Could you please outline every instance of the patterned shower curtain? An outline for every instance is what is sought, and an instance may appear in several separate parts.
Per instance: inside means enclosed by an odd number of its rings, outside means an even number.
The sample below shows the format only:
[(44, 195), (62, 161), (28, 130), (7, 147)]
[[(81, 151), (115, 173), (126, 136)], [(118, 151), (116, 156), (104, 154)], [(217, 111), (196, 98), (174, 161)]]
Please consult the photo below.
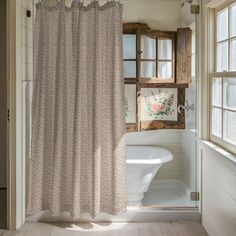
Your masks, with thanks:
[(124, 212), (126, 207), (125, 128), (124, 93), (122, 53), (122, 5), (114, 1), (109, 1), (100, 7), (98, 1), (94, 1), (87, 6), (83, 6), (81, 2), (73, 0), (71, 7), (66, 6), (63, 0), (55, 6), (49, 6), (47, 1), (42, 1), (36, 5), (36, 12), (34, 30), (34, 77), (32, 111), (32, 135), (31, 156), (29, 165), (29, 183), (27, 207), (27, 214), (34, 214), (47, 209), (54, 217), (64, 212), (69, 212), (73, 218), (77, 218), (83, 213), (88, 213), (93, 217), (103, 212), (115, 215)]

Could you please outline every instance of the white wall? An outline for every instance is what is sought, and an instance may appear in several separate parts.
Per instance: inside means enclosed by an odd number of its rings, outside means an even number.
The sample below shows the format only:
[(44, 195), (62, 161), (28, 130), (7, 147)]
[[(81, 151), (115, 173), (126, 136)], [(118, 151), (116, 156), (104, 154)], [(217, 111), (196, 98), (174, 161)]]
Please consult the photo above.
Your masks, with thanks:
[[(123, 18), (124, 22), (134, 22), (147, 23), (150, 27), (154, 29), (172, 31), (181, 26), (181, 21), (180, 0), (120, 0), (124, 7), (123, 10)], [(84, 3), (85, 5), (89, 4), (92, 0), (85, 0)], [(100, 5), (104, 4), (107, 0), (100, 0)], [(72, 0), (66, 0), (66, 4), (70, 5)], [(55, 2), (55, 0), (47, 0), (50, 1)]]
[(185, 129), (187, 130), (183, 130), (181, 137), (182, 151), (182, 164), (181, 162), (182, 170), (182, 180), (187, 188), (188, 190), (193, 191), (193, 192), (197, 190), (196, 187), (196, 183), (197, 175), (196, 177), (197, 170), (196, 157), (196, 142), (195, 140), (196, 136), (196, 132), (193, 130)]
[[(236, 236), (236, 156), (233, 156), (216, 146), (211, 144), (212, 148), (205, 144), (202, 144), (202, 211), (202, 221), (204, 226), (208, 232), (210, 236)], [(229, 160), (227, 156), (233, 160), (234, 161)]]
[(138, 22), (147, 23), (151, 28), (161, 30), (168, 30), (172, 31), (181, 26), (181, 21), (180, 0), (144, 0), (146, 1), (140, 0), (120, 0), (124, 4), (124, 8), (123, 17), (124, 21), (133, 22)]

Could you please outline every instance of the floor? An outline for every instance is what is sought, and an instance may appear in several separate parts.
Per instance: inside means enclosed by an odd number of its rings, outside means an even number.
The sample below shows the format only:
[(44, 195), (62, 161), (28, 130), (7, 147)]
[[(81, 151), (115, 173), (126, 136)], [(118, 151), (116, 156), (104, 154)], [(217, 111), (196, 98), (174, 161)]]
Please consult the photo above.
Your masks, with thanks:
[(150, 188), (147, 193), (146, 192), (142, 201), (143, 206), (151, 206), (172, 207), (189, 206), (187, 207), (193, 206), (194, 208), (194, 202), (192, 202), (188, 201), (184, 195), (180, 192), (178, 188)]
[(17, 231), (0, 231), (0, 236), (208, 236), (201, 224), (196, 222), (188, 222), (156, 223), (108, 223), (92, 224), (94, 223), (67, 224), (53, 224), (35, 223), (31, 223), (25, 224), (22, 228)]

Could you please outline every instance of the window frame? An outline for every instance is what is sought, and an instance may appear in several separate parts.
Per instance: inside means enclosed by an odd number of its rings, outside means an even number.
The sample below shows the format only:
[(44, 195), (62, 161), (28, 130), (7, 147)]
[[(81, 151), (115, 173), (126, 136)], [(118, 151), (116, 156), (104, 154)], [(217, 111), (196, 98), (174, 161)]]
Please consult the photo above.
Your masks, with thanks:
[[(138, 63), (139, 54), (138, 51), (139, 37), (137, 36), (141, 33), (137, 30), (132, 28), (127, 28), (123, 29), (123, 36), (124, 34), (131, 35), (136, 35), (136, 59), (131, 61), (136, 61), (136, 77), (134, 78), (130, 78), (124, 77), (124, 85), (129, 84), (135, 85), (136, 87), (136, 122), (134, 123), (126, 123), (126, 131), (129, 132), (137, 131), (139, 130), (138, 123), (138, 101), (137, 97), (138, 97), (137, 85), (139, 76)], [(123, 62), (128, 61), (130, 60), (128, 59), (124, 59), (123, 57)]]
[[(234, 5), (236, 5), (236, 0), (233, 1), (228, 1), (220, 6), (214, 9), (213, 19), (214, 35), (213, 40), (214, 38), (214, 51), (212, 55), (213, 70), (210, 74), (209, 93), (209, 99), (210, 103), (209, 110), (209, 115), (210, 113), (209, 119), (210, 141), (211, 141), (219, 145), (225, 149), (235, 154), (236, 154), (236, 144), (233, 143), (227, 140), (224, 133), (225, 129), (225, 118), (224, 111), (233, 111), (236, 115), (236, 110), (224, 107), (224, 79), (236, 79), (236, 71), (230, 71), (230, 40), (236, 39), (236, 35), (231, 37), (230, 31), (231, 31), (230, 27), (231, 17), (230, 12), (230, 8)], [(227, 39), (217, 41), (217, 15), (221, 12), (228, 7), (228, 35)], [(223, 42), (228, 42), (228, 71), (217, 72), (217, 45)], [(221, 137), (217, 136), (218, 135), (213, 134), (213, 124), (212, 120), (213, 116), (213, 108), (217, 108), (221, 109)], [(213, 105), (213, 78), (221, 78), (221, 106)]]
[[(123, 34), (136, 34), (136, 80), (129, 78), (124, 78), (124, 84), (136, 84), (136, 123), (126, 123), (126, 131), (129, 132), (148, 130), (167, 129), (185, 129), (185, 112), (179, 113), (177, 115), (177, 121), (161, 120), (145, 121), (141, 121), (141, 88), (177, 88), (177, 93), (178, 99), (177, 107), (182, 104), (184, 107), (185, 99), (185, 90), (188, 86), (188, 83), (182, 83), (178, 84), (176, 77), (176, 46), (177, 48), (176, 39), (177, 32), (173, 31), (172, 32), (152, 30), (145, 24), (139, 23), (123, 23)], [(170, 38), (174, 40), (172, 46), (172, 50), (174, 55), (172, 55), (173, 65), (173, 73), (174, 77), (173, 80), (167, 82), (167, 81), (161, 78), (161, 81), (148, 79), (148, 81), (141, 80), (141, 52), (140, 54), (141, 46), (141, 34), (147, 33), (155, 35), (155, 37), (159, 36), (159, 38)]]
[[(140, 37), (143, 35), (148, 37), (151, 38), (155, 39), (156, 43), (156, 59), (142, 59), (141, 56), (142, 51), (141, 50), (141, 45), (136, 45), (139, 46), (138, 52), (140, 55), (140, 59), (138, 63), (140, 63), (139, 68), (140, 66), (139, 82), (146, 83), (158, 83), (162, 84), (171, 83), (175, 83), (176, 79), (175, 78), (176, 74), (175, 70), (176, 62), (175, 56), (176, 46), (176, 33), (174, 32), (168, 32), (153, 30), (141, 30), (140, 33)], [(171, 59), (159, 59), (158, 54), (158, 42), (159, 38), (161, 40), (171, 40), (172, 44), (172, 55)], [(156, 66), (156, 77), (150, 78), (145, 77), (141, 77), (141, 63), (146, 61), (147, 62), (155, 62)], [(172, 77), (168, 78), (162, 78), (158, 77), (158, 63), (160, 62), (171, 62)], [(141, 37), (140, 40), (141, 42)]]

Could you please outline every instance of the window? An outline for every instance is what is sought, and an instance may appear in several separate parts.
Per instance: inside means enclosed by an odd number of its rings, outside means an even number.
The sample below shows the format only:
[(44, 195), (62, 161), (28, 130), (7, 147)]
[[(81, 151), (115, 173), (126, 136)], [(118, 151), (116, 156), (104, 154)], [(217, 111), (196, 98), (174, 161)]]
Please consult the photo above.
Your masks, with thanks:
[(124, 34), (123, 37), (123, 49), (124, 67), (124, 78), (129, 80), (130, 82), (133, 78), (133, 80), (136, 80), (136, 34)]
[(236, 152), (236, 2), (220, 10), (216, 10), (215, 20), (216, 19), (216, 31), (215, 64), (215, 72), (212, 73), (211, 78), (211, 140), (230, 150), (231, 151)]
[(147, 34), (142, 34), (141, 37), (141, 81), (147, 81), (151, 79), (157, 82), (174, 82), (174, 55), (173, 51), (174, 49), (173, 45), (174, 43), (174, 39), (167, 36), (163, 38), (158, 36), (158, 34), (150, 36)]
[[(185, 97), (185, 89), (191, 81), (191, 55), (191, 32), (190, 28), (182, 28), (172, 32), (159, 31), (150, 29), (146, 24), (136, 23), (123, 23), (123, 55), (124, 71), (125, 95), (126, 127), (127, 131), (135, 131), (156, 129), (169, 128), (167, 129), (176, 128), (181, 129), (185, 128), (185, 116), (184, 112), (178, 113), (178, 105), (184, 105)], [(180, 80), (177, 75), (177, 71), (182, 72)], [(179, 54), (180, 64), (177, 60)], [(177, 46), (176, 42), (179, 42)]]

